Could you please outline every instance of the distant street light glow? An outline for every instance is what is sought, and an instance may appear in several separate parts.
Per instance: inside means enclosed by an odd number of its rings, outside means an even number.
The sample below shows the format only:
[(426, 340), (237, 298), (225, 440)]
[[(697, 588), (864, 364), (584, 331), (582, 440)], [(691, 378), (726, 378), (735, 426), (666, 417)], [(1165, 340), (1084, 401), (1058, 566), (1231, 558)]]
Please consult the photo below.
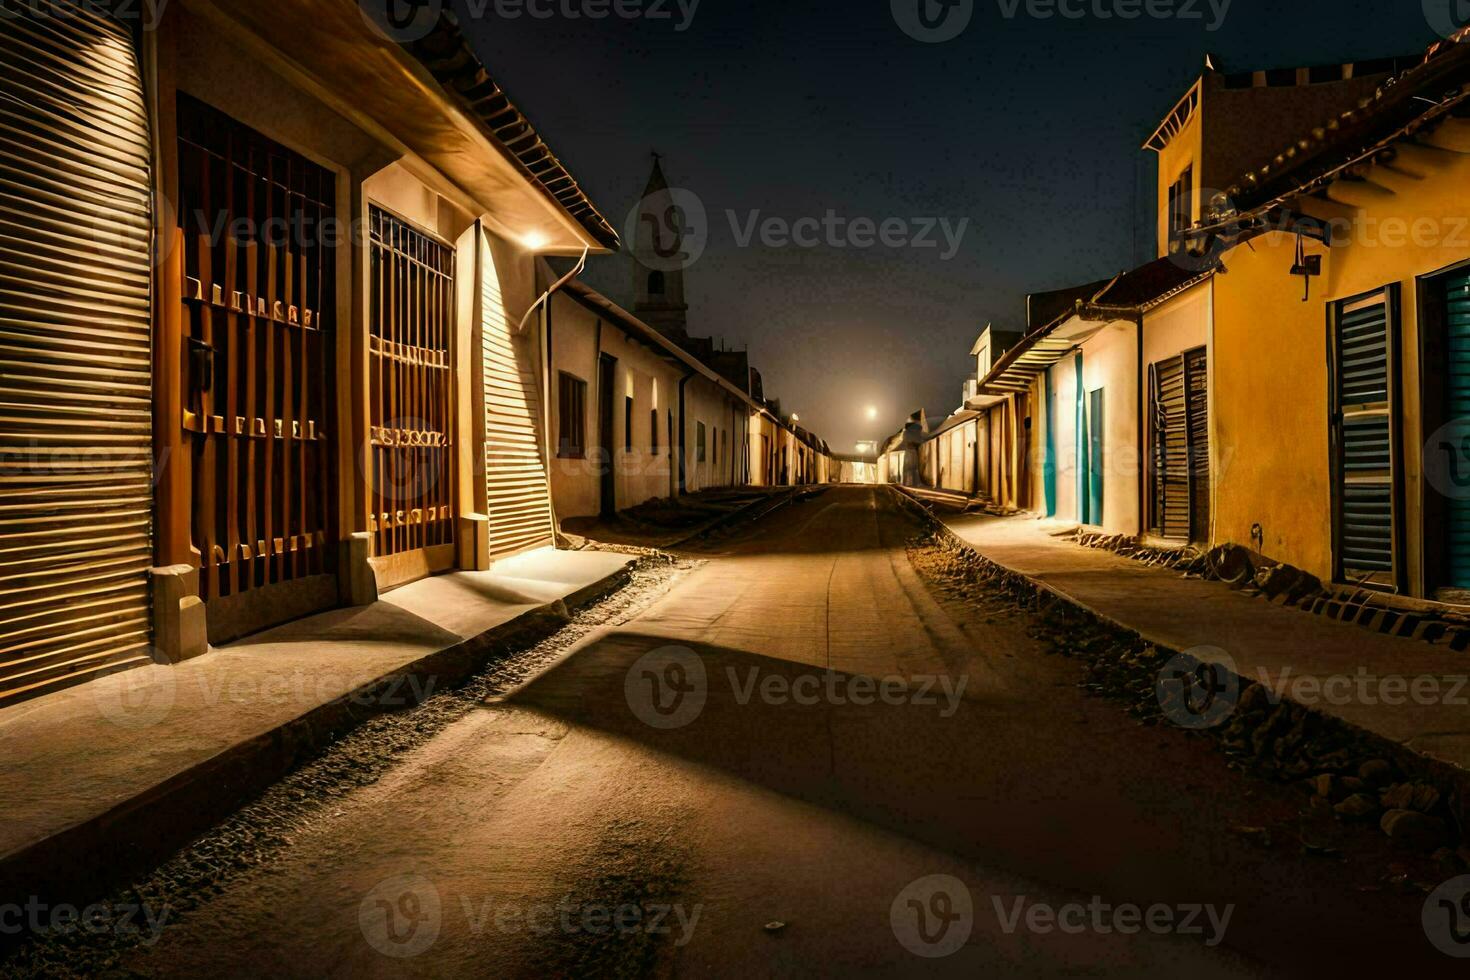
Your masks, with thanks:
[(878, 417), (878, 409), (873, 406), (867, 408), (867, 416), (869, 420), (876, 420)]

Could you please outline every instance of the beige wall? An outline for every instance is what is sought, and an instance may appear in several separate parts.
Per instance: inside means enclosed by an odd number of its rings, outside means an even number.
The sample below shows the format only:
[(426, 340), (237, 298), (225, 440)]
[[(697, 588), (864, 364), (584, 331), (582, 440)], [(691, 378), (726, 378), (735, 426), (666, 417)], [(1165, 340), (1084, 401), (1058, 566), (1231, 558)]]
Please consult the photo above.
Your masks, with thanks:
[[(1115, 533), (1138, 534), (1140, 527), (1138, 516), (1141, 466), (1138, 432), (1137, 328), (1132, 322), (1120, 321), (1108, 324), (1079, 346), (1083, 361), (1082, 384), (1085, 410), (1090, 412), (1092, 392), (1103, 391), (1103, 509), (1101, 528)], [(1057, 520), (1079, 521), (1078, 481), (1079, 451), (1077, 424), (1077, 376), (1074, 352), (1068, 354), (1050, 368), (1056, 413), (1053, 419), (1046, 407), (1044, 384), (1037, 383), (1032, 469), (1037, 510), (1044, 510), (1044, 467), (1046, 428), (1050, 424), (1055, 430)]]
[(776, 464), (772, 462), (771, 457), (779, 448), (778, 435), (779, 429), (771, 419), (763, 413), (752, 413), (749, 420), (750, 438), (749, 481), (755, 486), (773, 486), (776, 480)]
[[(748, 407), (715, 382), (697, 374), (685, 385), (686, 467), (686, 488), (688, 492), (737, 485), (742, 482), (744, 459), (744, 439), (748, 423)], [(703, 462), (698, 459), (697, 432), (699, 423), (704, 423), (706, 435), (706, 454)]]
[[(562, 293), (551, 300), (551, 398), (549, 430), (554, 453), (561, 425), (558, 387), (561, 371), (587, 383), (583, 424), (589, 453), (581, 459), (553, 456), (551, 480), (558, 518), (596, 516), (601, 510), (601, 479), (597, 457), (599, 357), (603, 352), (615, 358), (613, 410), (613, 460), (618, 510), (630, 508), (650, 499), (670, 496), (673, 491), (670, 474), (674, 447), (669, 446), (668, 413), (673, 412), (677, 440), (679, 381), (684, 372), (633, 339), (616, 326)], [(625, 398), (631, 393), (634, 400), (632, 451), (625, 449)], [(650, 413), (656, 409), (659, 416), (657, 453), (653, 452)]]

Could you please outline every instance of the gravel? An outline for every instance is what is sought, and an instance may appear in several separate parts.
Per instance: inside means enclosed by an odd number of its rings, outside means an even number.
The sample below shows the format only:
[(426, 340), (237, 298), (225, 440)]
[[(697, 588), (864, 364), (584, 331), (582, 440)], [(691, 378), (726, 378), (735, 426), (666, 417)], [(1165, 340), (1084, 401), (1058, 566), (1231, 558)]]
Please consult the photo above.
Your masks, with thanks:
[[(461, 686), (440, 692), (405, 711), (373, 717), (280, 781), (142, 879), (100, 901), (116, 909), (141, 905), (175, 923), (248, 872), (269, 864), (303, 834), (331, 814), (352, 791), (378, 781), (411, 750), (423, 744), (486, 701), (508, 691), (550, 665), (590, 632), (630, 621), (703, 562), (674, 558), (644, 549), (599, 548), (636, 554), (627, 583), (616, 591), (574, 613), (565, 625), (533, 645), (501, 655)], [(96, 933), (78, 929), (66, 933), (44, 932), (25, 937), (0, 962), (0, 977), (128, 976), (117, 967), (123, 953), (148, 939), (148, 934), (114, 929)]]

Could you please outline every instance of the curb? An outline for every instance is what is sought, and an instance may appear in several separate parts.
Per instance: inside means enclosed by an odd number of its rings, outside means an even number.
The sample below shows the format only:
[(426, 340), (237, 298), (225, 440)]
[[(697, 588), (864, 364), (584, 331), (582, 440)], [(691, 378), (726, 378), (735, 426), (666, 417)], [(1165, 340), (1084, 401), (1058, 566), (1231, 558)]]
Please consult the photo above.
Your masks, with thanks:
[[(1456, 823), (1457, 836), (1469, 843), (1470, 833), (1470, 773), (1450, 763), (1421, 754), (1408, 745), (1360, 726), (1315, 706), (1301, 703), (1281, 693), (1274, 702), (1280, 709), (1314, 717), (1325, 726), (1340, 728), (1379, 757), (1389, 760), (1405, 774), (1440, 784), (1449, 790), (1446, 798)], [(1046, 583), (1000, 564), (961, 539), (917, 500), (903, 491), (896, 491), (902, 504), (916, 514), (945, 547), (971, 555), (992, 574), (994, 580), (1019, 599), (1029, 594), (1034, 596), (1038, 611), (1045, 603), (1061, 604), (1099, 625), (1112, 630), (1166, 655), (1176, 655), (1184, 652), (1169, 644), (1152, 639), (1137, 629), (1099, 611)], [(1228, 670), (1237, 683), (1242, 704), (1249, 688), (1264, 686), (1251, 677)]]
[(805, 499), (806, 495), (813, 494), (813, 487), (789, 487), (785, 492), (762, 499), (758, 499), (730, 513), (717, 518), (682, 538), (663, 546), (659, 550), (667, 550), (683, 546), (697, 539), (749, 519), (747, 523), (759, 520), (794, 502), (799, 498)]
[(374, 716), (410, 708), (434, 692), (466, 680), (498, 654), (536, 643), (563, 627), (572, 611), (625, 586), (631, 575), (625, 567), (567, 597), (539, 606), (482, 634), (425, 655), (334, 700), (319, 705), (272, 730), (236, 744), (103, 813), (0, 858), (0, 897), (14, 902), (31, 895), (51, 904), (68, 901), (81, 905), (153, 867), (335, 741)]

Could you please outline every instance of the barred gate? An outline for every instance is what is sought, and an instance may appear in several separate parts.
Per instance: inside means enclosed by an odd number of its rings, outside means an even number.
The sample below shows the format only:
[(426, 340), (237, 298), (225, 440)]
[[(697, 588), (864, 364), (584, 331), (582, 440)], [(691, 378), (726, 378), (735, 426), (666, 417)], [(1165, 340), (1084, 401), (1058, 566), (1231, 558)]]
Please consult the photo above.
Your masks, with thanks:
[(192, 458), (192, 539), (200, 557), (200, 591), (209, 608), (210, 640), (218, 643), (337, 603), (335, 532), (336, 468), (329, 436), (333, 433), (336, 383), (334, 360), (335, 255), (329, 235), (335, 195), (334, 174), (182, 92), (178, 98), (179, 213), (183, 259), (183, 427)]
[(452, 245), (414, 227), (379, 206), (370, 209), (372, 255), (369, 304), (370, 400), (370, 529), (374, 536), (374, 555), (378, 558), (425, 552), (421, 570), (435, 571), (452, 566), (455, 524), (452, 414), (454, 406), (452, 345), (455, 303), (455, 251)]

